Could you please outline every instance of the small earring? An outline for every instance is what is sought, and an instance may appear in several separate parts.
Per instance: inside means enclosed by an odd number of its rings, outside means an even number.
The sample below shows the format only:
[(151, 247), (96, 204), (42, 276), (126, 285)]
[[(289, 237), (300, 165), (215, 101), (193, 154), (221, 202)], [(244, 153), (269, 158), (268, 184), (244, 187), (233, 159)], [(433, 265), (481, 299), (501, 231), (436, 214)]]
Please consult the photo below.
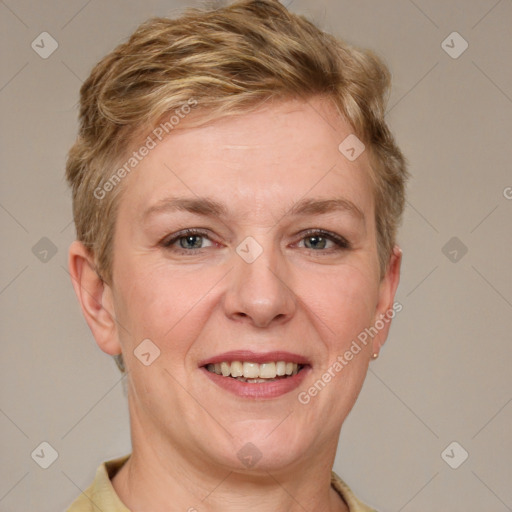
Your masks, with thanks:
[(379, 354), (377, 353), (373, 353), (372, 358), (373, 360), (374, 358), (374, 360), (378, 358)]

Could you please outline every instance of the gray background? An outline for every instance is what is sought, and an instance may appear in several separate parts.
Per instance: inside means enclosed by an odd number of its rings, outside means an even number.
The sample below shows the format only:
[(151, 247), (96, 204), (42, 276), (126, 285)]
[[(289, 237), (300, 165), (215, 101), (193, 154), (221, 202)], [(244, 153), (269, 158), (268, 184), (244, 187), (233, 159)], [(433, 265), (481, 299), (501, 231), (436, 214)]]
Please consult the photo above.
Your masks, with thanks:
[[(408, 1), (294, 0), (289, 8), (308, 15), (323, 28), (353, 43), (375, 49), (389, 64), (395, 80), (387, 119), (409, 161), (413, 177), (399, 241), (405, 253), (397, 299), (403, 304), (380, 358), (373, 363), (359, 400), (343, 427), (335, 468), (361, 499), (383, 511), (512, 511), (512, 382), (510, 366), (512, 359), (512, 274), (510, 270), (512, 202), (512, 0)], [(130, 452), (128, 417), (121, 376), (112, 360), (98, 349), (79, 310), (66, 268), (67, 248), (74, 238), (70, 196), (63, 178), (65, 156), (76, 135), (78, 89), (93, 65), (151, 15), (174, 15), (191, 2), (148, 0), (144, 2), (84, 0), (55, 1), (0, 0), (1, 66), (0, 92), (1, 166), (0, 220), (3, 250), (0, 283), (1, 329), (2, 339), (0, 417), (1, 446), (0, 509), (7, 512), (63, 510), (91, 481), (100, 462)], [(44, 471), (30, 455), (45, 440), (59, 453), (58, 459)], [(30, 46), (45, 30), (59, 43), (56, 51), (44, 60)], [(455, 470), (440, 455), (455, 440), (470, 457)], [(455, 30), (470, 46), (457, 58), (450, 57), (441, 44)], [(453, 445), (444, 457), (454, 465), (461, 462), (462, 448)], [(462, 41), (451, 36), (445, 44), (452, 53), (462, 49)], [(58, 251), (53, 256), (48, 242), (47, 237)], [(458, 239), (443, 250), (452, 236)]]

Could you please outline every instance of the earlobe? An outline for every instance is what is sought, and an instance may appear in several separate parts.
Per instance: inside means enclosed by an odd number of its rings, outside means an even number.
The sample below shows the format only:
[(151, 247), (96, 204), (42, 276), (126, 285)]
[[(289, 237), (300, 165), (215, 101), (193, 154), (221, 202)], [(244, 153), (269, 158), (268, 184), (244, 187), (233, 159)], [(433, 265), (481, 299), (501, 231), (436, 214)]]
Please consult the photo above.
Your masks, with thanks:
[(391, 254), (387, 270), (380, 284), (379, 296), (379, 300), (376, 311), (375, 325), (378, 329), (378, 333), (373, 340), (373, 354), (378, 354), (380, 349), (385, 342), (387, 338), (392, 319), (398, 310), (394, 307), (396, 291), (398, 287), (400, 279), (400, 272), (402, 257), (402, 249), (397, 245), (395, 245)]
[(68, 259), (68, 264), (73, 286), (86, 321), (99, 347), (108, 354), (113, 355), (121, 353), (111, 289), (101, 278), (96, 271), (93, 257), (89, 250), (79, 241), (74, 241), (69, 248)]

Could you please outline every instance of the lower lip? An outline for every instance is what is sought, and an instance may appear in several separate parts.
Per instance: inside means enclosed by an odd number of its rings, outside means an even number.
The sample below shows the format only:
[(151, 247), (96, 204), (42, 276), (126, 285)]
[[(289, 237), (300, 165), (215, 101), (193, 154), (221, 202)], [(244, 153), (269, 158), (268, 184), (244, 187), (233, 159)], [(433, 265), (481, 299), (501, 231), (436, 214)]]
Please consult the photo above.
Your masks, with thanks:
[(309, 372), (311, 368), (309, 366), (305, 366), (296, 374), (292, 376), (267, 383), (263, 382), (257, 383), (253, 383), (243, 382), (231, 377), (225, 377), (209, 371), (203, 367), (200, 368), (208, 378), (220, 387), (239, 397), (257, 399), (270, 399), (278, 397), (290, 392), (297, 388), (301, 383)]

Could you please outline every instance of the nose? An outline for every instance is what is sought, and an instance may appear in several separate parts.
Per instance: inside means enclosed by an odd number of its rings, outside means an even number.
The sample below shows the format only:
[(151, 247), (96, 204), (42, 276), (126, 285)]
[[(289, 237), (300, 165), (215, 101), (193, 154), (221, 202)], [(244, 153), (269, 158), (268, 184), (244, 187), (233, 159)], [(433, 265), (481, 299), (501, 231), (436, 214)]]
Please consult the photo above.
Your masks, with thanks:
[(261, 245), (263, 251), (252, 263), (250, 258), (245, 258), (242, 251), (233, 254), (234, 268), (229, 274), (230, 282), (225, 294), (224, 305), (226, 315), (231, 319), (239, 322), (244, 321), (256, 327), (262, 328), (285, 323), (293, 316), (297, 305), (297, 301), (284, 257), (277, 248), (272, 248), (269, 244)]

